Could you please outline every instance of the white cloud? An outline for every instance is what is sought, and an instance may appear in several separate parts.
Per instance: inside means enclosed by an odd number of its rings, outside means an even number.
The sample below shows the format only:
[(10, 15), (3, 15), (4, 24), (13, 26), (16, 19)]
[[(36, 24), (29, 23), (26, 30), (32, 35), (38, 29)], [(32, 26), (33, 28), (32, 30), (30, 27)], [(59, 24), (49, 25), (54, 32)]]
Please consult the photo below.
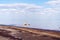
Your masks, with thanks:
[(25, 7), (30, 8), (32, 8), (30, 7), (35, 8), (41, 8), (41, 6), (38, 6), (34, 4), (30, 4), (20, 3), (16, 3), (14, 4), (0, 4), (0, 8), (1, 7), (5, 8), (3, 7), (7, 8), (5, 7), (10, 8), (27, 8)]
[[(46, 5), (52, 6), (53, 4), (53, 9), (52, 7), (46, 8), (44, 7), (46, 6), (40, 6), (33, 4), (29, 4), (21, 3), (9, 4), (0, 4), (0, 13), (17, 13), (21, 14), (28, 13), (34, 13), (35, 14), (36, 12), (37, 15), (42, 14), (46, 15), (49, 14), (47, 15), (51, 14), (52, 16), (52, 12), (54, 15), (54, 13), (58, 13), (60, 10), (60, 5), (59, 7), (60, 3), (60, 0), (51, 0), (47, 2), (46, 1)], [(58, 8), (57, 6), (58, 3)]]
[[(51, 0), (47, 2), (46, 1), (46, 5), (50, 8), (51, 8), (51, 13), (53, 13), (52, 11), (54, 10), (54, 13), (59, 13), (60, 13), (60, 0)], [(49, 8), (48, 10), (50, 10)], [(50, 13), (49, 11), (48, 13)]]
[(60, 0), (53, 0), (46, 2), (48, 5), (53, 6), (60, 6)]
[(17, 3), (15, 4), (0, 4), (0, 13), (21, 13), (19, 14), (24, 13), (26, 13), (29, 12), (27, 13), (32, 12), (36, 12), (41, 11), (39, 10), (43, 7), (33, 4), (27, 4), (21, 3)]
[[(60, 5), (59, 7), (60, 3), (60, 0), (51, 0), (47, 2), (46, 1), (46, 5), (48, 5), (52, 7), (46, 8), (44, 7), (46, 6), (40, 6), (33, 4), (29, 4), (21, 3), (9, 4), (0, 4), (0, 13), (16, 13), (23, 14), (27, 13), (30, 14), (28, 13), (32, 14), (31, 13), (39, 15), (41, 14), (48, 15), (52, 15), (53, 13), (53, 15), (57, 13), (59, 13), (60, 9)], [(58, 3), (58, 7), (57, 5)], [(54, 6), (52, 6), (52, 5), (53, 5)]]

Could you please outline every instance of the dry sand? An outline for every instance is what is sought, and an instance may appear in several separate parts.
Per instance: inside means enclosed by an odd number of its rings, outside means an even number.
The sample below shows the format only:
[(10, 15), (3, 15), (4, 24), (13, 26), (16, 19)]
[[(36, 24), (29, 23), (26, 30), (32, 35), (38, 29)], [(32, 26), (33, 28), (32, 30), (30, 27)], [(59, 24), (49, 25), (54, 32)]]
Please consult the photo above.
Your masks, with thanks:
[(47, 30), (38, 29), (30, 28), (19, 27), (13, 26), (0, 26), (0, 40), (60, 40), (60, 32), (59, 31)]

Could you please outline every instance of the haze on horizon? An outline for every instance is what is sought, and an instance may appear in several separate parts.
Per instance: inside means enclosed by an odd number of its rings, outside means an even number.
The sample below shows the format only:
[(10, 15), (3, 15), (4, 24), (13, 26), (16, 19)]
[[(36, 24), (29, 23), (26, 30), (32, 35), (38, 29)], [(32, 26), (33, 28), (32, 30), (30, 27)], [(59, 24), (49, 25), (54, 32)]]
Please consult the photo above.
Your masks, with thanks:
[(30, 24), (32, 25), (29, 27), (36, 28), (48, 29), (55, 30), (60, 30), (60, 17), (59, 19), (60, 15), (60, 0), (0, 0), (0, 24), (13, 25), (17, 25), (22, 26), (22, 24), (26, 22)]

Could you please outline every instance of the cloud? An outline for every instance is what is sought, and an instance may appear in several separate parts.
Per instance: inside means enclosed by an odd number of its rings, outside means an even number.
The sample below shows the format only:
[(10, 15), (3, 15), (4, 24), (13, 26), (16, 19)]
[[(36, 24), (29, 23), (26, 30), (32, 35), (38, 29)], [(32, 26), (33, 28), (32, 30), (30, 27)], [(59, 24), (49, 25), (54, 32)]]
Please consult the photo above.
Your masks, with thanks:
[[(18, 13), (18, 14), (26, 16), (26, 14), (30, 16), (31, 15), (37, 15), (37, 17), (39, 17), (42, 15), (42, 16), (46, 15), (46, 16), (50, 15), (49, 16), (53, 15), (51, 16), (56, 15), (57, 12), (58, 14), (60, 10), (57, 6), (52, 8), (52, 7), (45, 8), (45, 6), (42, 6), (33, 4), (20, 3), (15, 3), (13, 4), (0, 4), (0, 14), (3, 13), (7, 13), (11, 14), (14, 13)], [(47, 4), (44, 5), (46, 5), (52, 6), (53, 3), (54, 5), (60, 1), (58, 0), (59, 1), (55, 0), (51, 0), (45, 3)], [(38, 15), (39, 15), (40, 16), (38, 16)], [(52, 3), (52, 4), (51, 4), (51, 3)]]
[[(60, 0), (51, 0), (47, 2), (46, 3), (43, 10), (41, 13), (43, 13), (44, 15), (42, 15), (42, 19), (47, 20), (45, 26), (47, 25), (48, 26), (48, 25), (51, 25), (49, 27), (56, 27), (56, 29), (60, 29), (58, 28), (60, 26), (59, 24), (60, 24), (60, 18), (59, 18), (60, 17)], [(43, 24), (44, 24), (44, 21)], [(54, 29), (55, 29), (55, 28)]]
[[(19, 3), (16, 3), (12, 4), (0, 4), (0, 13), (16, 13), (23, 14), (27, 13), (27, 14), (31, 13), (39, 15), (42, 14), (46, 15), (44, 14), (48, 15), (47, 14), (57, 13), (59, 8), (57, 10), (57, 7), (53, 8), (49, 7), (51, 8), (45, 8), (45, 6), (43, 6), (32, 4)], [(50, 5), (54, 4), (54, 5), (60, 1), (58, 0), (59, 1), (55, 0), (53, 0), (46, 2), (47, 4), (46, 5), (50, 4), (48, 5)], [(51, 3), (52, 3), (53, 4), (51, 4)]]
[(23, 13), (21, 14), (26, 13), (30, 13), (28, 12), (34, 13), (40, 11), (40, 8), (41, 10), (42, 6), (40, 6), (34, 4), (30, 4), (20, 3), (16, 3), (14, 4), (0, 4), (0, 13), (19, 13), (19, 14)]
[[(47, 2), (46, 1), (46, 5), (53, 10), (50, 10), (53, 11), (54, 9), (54, 12), (51, 12), (52, 14), (56, 14), (54, 13), (59, 14), (60, 12), (60, 0), (51, 0)], [(49, 12), (47, 12), (49, 13), (51, 13)]]
[(57, 7), (55, 6), (59, 7), (58, 6), (60, 7), (60, 0), (52, 0), (45, 3), (47, 4), (54, 7), (54, 6)]
[[(53, 15), (57, 13), (59, 13), (60, 9), (60, 5), (59, 7), (60, 3), (60, 0), (51, 0), (45, 3), (47, 4), (44, 4), (48, 6), (48, 8), (45, 7), (47, 6), (43, 6), (32, 4), (20, 3), (8, 4), (0, 4), (0, 13), (18, 13), (24, 15), (26, 15), (26, 12), (28, 14), (41, 15), (41, 14), (46, 15), (52, 15), (53, 13)], [(50, 6), (52, 7), (49, 7)]]

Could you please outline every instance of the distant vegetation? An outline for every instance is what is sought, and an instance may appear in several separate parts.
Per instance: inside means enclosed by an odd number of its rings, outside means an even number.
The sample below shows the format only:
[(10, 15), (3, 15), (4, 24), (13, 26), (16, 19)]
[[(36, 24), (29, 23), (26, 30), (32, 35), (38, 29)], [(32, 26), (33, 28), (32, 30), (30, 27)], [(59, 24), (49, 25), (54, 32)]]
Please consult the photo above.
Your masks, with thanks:
[(0, 24), (0, 26), (13, 26), (15, 25), (10, 25)]

